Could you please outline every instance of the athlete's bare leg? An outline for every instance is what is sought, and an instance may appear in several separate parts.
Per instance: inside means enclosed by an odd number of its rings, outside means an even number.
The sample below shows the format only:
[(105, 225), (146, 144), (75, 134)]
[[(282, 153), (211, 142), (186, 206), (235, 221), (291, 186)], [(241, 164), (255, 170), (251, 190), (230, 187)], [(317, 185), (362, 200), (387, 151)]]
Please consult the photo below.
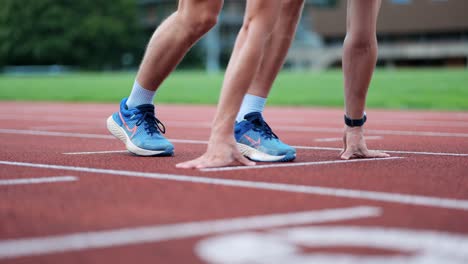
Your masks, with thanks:
[(140, 85), (146, 89), (155, 91), (165, 79), (170, 74), (192, 46), (207, 32), (216, 24), (218, 15), (223, 4), (223, 0), (179, 0), (178, 9), (160, 25), (154, 33), (149, 43), (144, 57), (137, 75), (137, 80)]
[(195, 42), (216, 24), (218, 15), (224, 0), (179, 0), (177, 10), (156, 29), (149, 43), (129, 97), (122, 100), (119, 107), (119, 111), (112, 114), (106, 121), (108, 130), (116, 137), (124, 142), (127, 149), (134, 154), (143, 156), (170, 155), (174, 154), (174, 147), (163, 135), (165, 131), (164, 126), (155, 116), (155, 110), (153, 103), (156, 90), (168, 75), (176, 66)]
[(259, 69), (254, 79), (247, 92), (249, 94), (265, 98), (267, 98), (274, 82), (284, 63), (287, 54), (295, 35), (297, 25), (301, 15), (304, 4), (304, 0), (282, 0), (281, 12), (278, 21), (275, 26), (274, 30), (266, 44), (263, 58)]
[(182, 168), (200, 168), (225, 166), (237, 161), (245, 165), (254, 165), (255, 163), (248, 160), (238, 151), (233, 132), (235, 118), (240, 106), (243, 97), (252, 83), (261, 63), (267, 42), (274, 28), (276, 20), (280, 13), (281, 1), (270, 1), (248, 0), (243, 25), (237, 37), (233, 53), (230, 60), (227, 68), (219, 102), (212, 129), (207, 151), (204, 155), (194, 160), (178, 164), (177, 167)]
[[(381, 0), (348, 0), (347, 15), (347, 34), (344, 42), (343, 61), (344, 86), (345, 98), (345, 111), (347, 116), (352, 119), (361, 119), (364, 114), (365, 105), (368, 88), (374, 71), (377, 58), (376, 24), (379, 10), (381, 4)], [(368, 150), (364, 138), (363, 131), (363, 127), (350, 127), (346, 126), (344, 134), (344, 150), (340, 155), (342, 159), (383, 157), (388, 157), (389, 155), (381, 152)]]

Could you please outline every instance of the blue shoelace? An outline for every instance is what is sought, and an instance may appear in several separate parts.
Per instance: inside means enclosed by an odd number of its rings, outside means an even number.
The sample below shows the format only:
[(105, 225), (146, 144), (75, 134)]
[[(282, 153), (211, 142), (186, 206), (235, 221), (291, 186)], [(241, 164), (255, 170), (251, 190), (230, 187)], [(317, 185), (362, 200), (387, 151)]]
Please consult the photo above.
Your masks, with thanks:
[(262, 115), (258, 115), (251, 119), (249, 121), (254, 125), (253, 130), (259, 132), (260, 132), (261, 135), (268, 139), (269, 139), (273, 138), (278, 139), (278, 136), (273, 132), (271, 128), (264, 120), (261, 116)]
[(161, 133), (165, 134), (166, 130), (164, 125), (160, 120), (155, 117), (154, 110), (154, 106), (150, 105), (145, 105), (141, 106), (136, 107), (139, 111), (141, 116), (140, 117), (136, 122), (136, 126), (140, 126), (143, 122), (144, 128), (148, 135), (153, 136), (153, 134), (157, 134)]

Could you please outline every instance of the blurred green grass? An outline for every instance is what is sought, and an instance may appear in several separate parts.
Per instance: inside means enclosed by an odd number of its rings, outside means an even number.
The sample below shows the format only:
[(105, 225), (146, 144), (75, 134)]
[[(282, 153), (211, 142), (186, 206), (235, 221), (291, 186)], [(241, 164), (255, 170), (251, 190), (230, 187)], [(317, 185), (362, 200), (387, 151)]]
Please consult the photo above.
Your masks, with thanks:
[[(464, 69), (397, 69), (393, 70), (376, 70), (368, 96), (368, 107), (376, 108), (405, 109), (464, 110), (468, 110), (468, 71)], [(24, 101), (61, 101), (84, 102), (117, 102), (129, 94), (135, 75), (134, 71), (124, 73), (76, 73), (57, 75), (32, 75), (24, 76), (0, 75), (0, 100), (5, 101), (17, 100)], [(311, 106), (343, 107), (342, 74), (339, 70), (321, 72), (292, 72), (284, 71), (279, 75), (268, 101), (268, 105)], [(200, 104), (216, 104), (223, 78), (223, 74), (209, 74), (199, 71), (177, 71), (168, 78), (158, 92), (155, 103)]]

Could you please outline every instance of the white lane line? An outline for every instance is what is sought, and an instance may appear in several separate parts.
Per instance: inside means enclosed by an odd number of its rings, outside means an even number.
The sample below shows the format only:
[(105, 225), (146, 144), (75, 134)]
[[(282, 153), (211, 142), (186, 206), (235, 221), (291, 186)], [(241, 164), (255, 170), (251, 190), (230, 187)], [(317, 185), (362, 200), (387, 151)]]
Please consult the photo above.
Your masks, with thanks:
[(89, 124), (87, 125), (59, 125), (41, 126), (33, 126), (28, 128), (31, 130), (41, 130), (39, 131), (48, 130), (55, 130), (68, 131), (85, 130), (83, 131), (89, 130)]
[(375, 201), (405, 204), (434, 207), (464, 210), (468, 210), (468, 200), (454, 199), (415, 195), (359, 190), (302, 185), (262, 182), (206, 177), (143, 172), (105, 169), (82, 167), (20, 162), (4, 161), (0, 161), (0, 164), (16, 166), (61, 170), (78, 171), (82, 172), (123, 176), (148, 178), (162, 180), (169, 180), (173, 181), (236, 187), (277, 191), (339, 197), (370, 200)]
[[(85, 138), (108, 139), (115, 139), (115, 137), (111, 135), (99, 134), (77, 133), (62, 132), (48, 131), (30, 130), (10, 129), (0, 129), (0, 133), (7, 134), (21, 134), (25, 135), (46, 136), (68, 137)], [(169, 139), (176, 143), (199, 144), (207, 144), (208, 141), (197, 140), (183, 139)]]
[(102, 118), (88, 118), (84, 119), (73, 117), (66, 117), (50, 116), (50, 112), (41, 117), (33, 116), (20, 115), (20, 117), (13, 117), (10, 115), (0, 115), (0, 120), (12, 120), (16, 121), (20, 120), (23, 121), (32, 121), (51, 122), (68, 123), (66, 124), (74, 123), (91, 125), (92, 124), (103, 124), (103, 120), (105, 120), (105, 117), (101, 119)]
[(85, 155), (98, 154), (102, 154), (119, 153), (124, 153), (129, 152), (126, 150), (113, 150), (109, 151), (99, 151), (81, 152), (71, 152), (63, 153), (61, 154), (68, 155)]
[[(460, 133), (442, 132), (420, 131), (409, 131), (387, 130), (379, 130), (367, 129), (366, 132), (368, 134), (387, 135), (408, 136), (421, 136), (444, 137), (468, 137), (468, 133)], [(318, 132), (343, 133), (343, 128), (317, 127), (313, 127), (291, 126), (276, 126), (275, 129), (286, 131), (297, 132)], [(57, 132), (34, 130), (8, 129), (0, 129), (0, 133), (35, 134), (33, 133), (41, 134), (45, 133), (49, 133), (68, 134), (63, 132)], [(186, 127), (196, 127), (196, 123), (192, 126), (187, 125)], [(78, 133), (67, 133), (70, 134), (80, 134)]]
[[(100, 134), (71, 133), (63, 132), (41, 131), (29, 130), (7, 129), (0, 129), (0, 133), (9, 134), (21, 134), (25, 135), (46, 136), (70, 137), (83, 138), (109, 139), (114, 139), (116, 138), (110, 135)], [(408, 154), (425, 155), (458, 156), (468, 156), (468, 153), (456, 153), (434, 152), (405, 151), (381, 150), (382, 151), (390, 153)], [(320, 150), (341, 151), (341, 148), (327, 147), (303, 146), (293, 146), (298, 149)], [(199, 140), (179, 139), (168, 139), (175, 143), (198, 144), (207, 144), (208, 141)]]
[(263, 165), (247, 166), (240, 166), (222, 167), (210, 168), (201, 169), (199, 170), (207, 172), (220, 171), (231, 171), (238, 170), (257, 169), (276, 168), (287, 167), (310, 166), (319, 165), (334, 164), (351, 163), (355, 163), (375, 161), (383, 161), (388, 160), (403, 159), (403, 157), (389, 157), (387, 158), (378, 158), (362, 159), (340, 160), (323, 161), (307, 162), (299, 162), (281, 163), (267, 164)]
[(1, 179), (0, 182), (0, 186), (3, 185), (14, 185), (35, 184), (48, 183), (65, 182), (74, 181), (78, 180), (78, 178), (73, 176), (60, 176), (56, 177), (50, 177), (30, 178), (9, 179)]
[[(343, 137), (336, 137), (332, 138), (320, 138), (314, 139), (314, 141), (319, 142), (339, 142), (343, 141)], [(366, 135), (365, 140), (380, 140), (384, 138), (381, 136), (367, 136)]]
[[(393, 130), (366, 129), (366, 134), (386, 135), (405, 136), (417, 136), (440, 137), (468, 137), (468, 133), (439, 132), (427, 131), (415, 131)], [(343, 133), (343, 128), (329, 127), (300, 126), (289, 126), (279, 125), (274, 127), (276, 130), (294, 132), (299, 132), (320, 133), (324, 132), (329, 133)], [(170, 125), (173, 127), (186, 128), (210, 128), (212, 124), (206, 123), (202, 123), (178, 122), (174, 122)]]
[[(401, 126), (413, 126), (448, 127), (468, 127), (468, 122), (462, 120), (440, 121), (430, 121), (418, 119), (384, 119), (372, 120), (373, 123), (378, 124), (391, 124)], [(0, 120), (15, 120), (34, 121), (55, 122), (66, 123), (95, 124), (102, 124), (107, 117), (99, 118), (98, 117), (83, 119), (75, 117), (50, 116), (50, 112), (49, 115), (44, 115), (38, 119), (38, 116), (33, 116), (21, 115), (20, 118), (9, 115), (0, 115)], [(198, 127), (207, 128), (211, 126), (211, 123), (207, 122), (193, 123), (193, 120), (186, 120), (181, 119), (164, 122), (169, 126), (180, 127)], [(283, 124), (303, 124), (307, 120), (304, 118), (278, 118), (273, 116), (268, 118), (269, 122), (279, 125)], [(341, 117), (336, 119), (322, 120), (319, 124), (336, 125), (341, 125)]]
[[(405, 154), (425, 155), (442, 156), (451, 156), (464, 157), (468, 157), (468, 153), (453, 153), (439, 152), (409, 151), (388, 150), (378, 150), (386, 153)], [(330, 147), (326, 147), (306, 146), (293, 146), (294, 148), (299, 149), (311, 150), (336, 151), (342, 151), (342, 148)]]
[[(129, 152), (126, 150), (111, 150), (109, 151), (106, 150), (102, 151), (97, 151), (77, 152), (69, 152), (63, 153), (61, 154), (68, 155), (84, 155), (103, 154), (120, 153)], [(172, 142), (177, 143), (196, 144), (206, 144), (209, 142), (207, 141), (192, 140), (180, 139), (168, 139)]]
[(330, 222), (372, 217), (377, 217), (381, 215), (381, 210), (377, 207), (368, 207), (362, 206), (358, 207), (331, 209), (281, 214), (264, 215), (226, 219), (206, 221), (182, 223), (154, 226), (148, 226), (100, 231), (76, 233), (45, 237), (14, 239), (0, 241), (0, 259), (11, 258), (73, 251), (111, 247), (137, 244), (144, 243), (151, 243), (179, 239), (183, 239), (228, 232), (241, 231), (252, 229), (260, 229), (294, 225)]
[(179, 139), (168, 139), (171, 141), (175, 143), (179, 143), (194, 144), (208, 144), (208, 141), (198, 140)]
[[(390, 130), (386, 130), (366, 129), (366, 134), (388, 135), (407, 136), (420, 136), (443, 137), (468, 137), (468, 133), (460, 133), (442, 132), (420, 131), (412, 131)], [(297, 132), (324, 132), (339, 133), (343, 133), (343, 128), (318, 127), (289, 126), (275, 126), (275, 129), (286, 131)]]
[(107, 139), (114, 139), (116, 138), (110, 135), (100, 134), (75, 133), (63, 132), (46, 131), (32, 130), (9, 129), (0, 129), (0, 133), (7, 134), (20, 134), (25, 135), (46, 136), (68, 137), (85, 138)]
[(468, 122), (462, 121), (432, 121), (412, 120), (386, 119), (383, 119), (379, 120), (372, 120), (372, 123), (381, 124), (390, 124), (398, 126), (402, 125), (417, 126), (421, 126), (442, 127), (468, 127)]
[[(429, 152), (405, 151), (381, 150), (380, 151), (388, 153), (403, 154), (427, 155), (440, 156), (451, 156), (468, 157), (468, 154), (458, 153)], [(95, 151), (77, 152), (73, 152), (61, 153), (67, 155), (86, 155), (99, 154), (118, 153), (129, 152), (126, 150), (115, 150), (109, 151), (106, 150), (102, 151)], [(299, 149), (311, 150), (328, 151), (341, 151), (343, 148), (326, 147), (302, 146), (293, 146), (294, 148)], [(199, 144), (207, 144), (207, 141), (189, 140), (170, 139), (170, 141), (176, 143)]]

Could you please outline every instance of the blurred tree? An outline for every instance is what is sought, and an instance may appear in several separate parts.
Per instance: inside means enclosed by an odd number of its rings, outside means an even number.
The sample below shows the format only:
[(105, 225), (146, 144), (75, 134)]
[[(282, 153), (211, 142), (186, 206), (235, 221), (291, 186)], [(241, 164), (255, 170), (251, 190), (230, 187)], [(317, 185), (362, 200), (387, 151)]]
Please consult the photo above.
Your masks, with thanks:
[(124, 59), (128, 63), (130, 58), (140, 51), (143, 44), (139, 29), (136, 0), (81, 0), (77, 1), (71, 0), (0, 0), (0, 65), (34, 65), (57, 64), (72, 65), (95, 69), (114, 68), (121, 66)]

